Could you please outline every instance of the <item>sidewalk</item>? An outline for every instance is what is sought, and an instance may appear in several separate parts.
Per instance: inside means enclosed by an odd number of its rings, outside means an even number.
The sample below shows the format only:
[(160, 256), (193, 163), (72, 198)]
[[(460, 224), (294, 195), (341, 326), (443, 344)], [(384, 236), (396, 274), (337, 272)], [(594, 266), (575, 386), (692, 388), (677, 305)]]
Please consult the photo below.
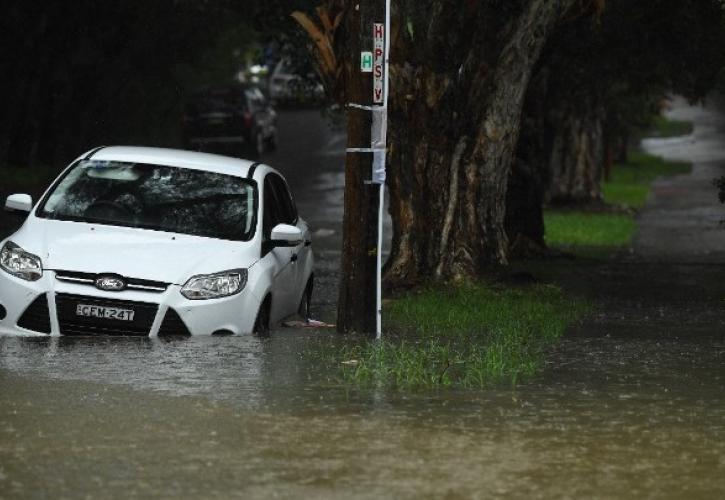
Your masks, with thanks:
[(679, 97), (673, 101), (671, 109), (666, 113), (669, 119), (693, 121), (695, 131), (689, 136), (666, 139), (647, 139), (643, 141), (644, 151), (671, 161), (685, 161), (693, 163), (692, 174), (659, 179), (653, 183), (650, 199), (638, 218), (638, 230), (633, 243), (635, 257), (650, 262), (695, 263), (725, 263), (725, 227), (719, 223), (725, 218), (725, 206), (719, 203), (716, 189), (712, 183), (713, 179), (725, 175), (725, 115), (712, 101), (703, 106), (692, 106)]

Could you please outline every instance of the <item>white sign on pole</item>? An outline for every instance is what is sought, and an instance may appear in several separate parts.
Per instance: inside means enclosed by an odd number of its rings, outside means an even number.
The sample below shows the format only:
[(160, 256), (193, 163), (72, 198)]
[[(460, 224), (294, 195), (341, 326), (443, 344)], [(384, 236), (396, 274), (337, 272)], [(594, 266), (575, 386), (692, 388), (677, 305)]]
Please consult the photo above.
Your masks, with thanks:
[(384, 79), (385, 47), (385, 24), (379, 23), (374, 23), (374, 44), (373, 57), (374, 91), (373, 102), (376, 104), (384, 104)]

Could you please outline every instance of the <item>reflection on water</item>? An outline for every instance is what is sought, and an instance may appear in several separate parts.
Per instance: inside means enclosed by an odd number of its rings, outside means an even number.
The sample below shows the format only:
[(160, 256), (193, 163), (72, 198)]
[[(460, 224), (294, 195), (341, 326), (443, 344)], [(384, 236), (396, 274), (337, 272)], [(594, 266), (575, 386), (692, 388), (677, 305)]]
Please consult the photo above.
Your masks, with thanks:
[(203, 396), (226, 400), (232, 399), (247, 407), (256, 408), (265, 394), (268, 383), (283, 390), (299, 378), (301, 369), (299, 361), (302, 350), (309, 345), (309, 334), (303, 331), (295, 334), (281, 335), (265, 339), (254, 336), (153, 338), (94, 338), (90, 337), (68, 338), (0, 338), (0, 367), (18, 373), (55, 379), (92, 381), (107, 384), (121, 384), (142, 390), (162, 391), (177, 396)]

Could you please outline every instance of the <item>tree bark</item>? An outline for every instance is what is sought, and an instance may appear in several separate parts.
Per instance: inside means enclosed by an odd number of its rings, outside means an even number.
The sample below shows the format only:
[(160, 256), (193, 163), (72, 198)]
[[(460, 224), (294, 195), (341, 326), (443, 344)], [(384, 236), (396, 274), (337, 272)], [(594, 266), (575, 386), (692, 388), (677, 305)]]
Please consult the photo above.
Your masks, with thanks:
[[(505, 230), (506, 192), (515, 147), (518, 140), (520, 119), (525, 93), (534, 67), (548, 36), (561, 18), (576, 1), (572, 0), (530, 0), (511, 12), (505, 22), (490, 9), (475, 2), (468, 2), (468, 12), (463, 12), (459, 2), (431, 2), (424, 40), (403, 31), (393, 50), (389, 183), (391, 191), (390, 209), (394, 228), (392, 251), (386, 267), (386, 283), (391, 286), (413, 285), (428, 280), (463, 279), (480, 275), (490, 267), (508, 263), (508, 238)], [(437, 59), (441, 44), (456, 45), (456, 51), (446, 50), (447, 59)], [(470, 22), (475, 22), (471, 38), (465, 37)], [(410, 56), (415, 50), (427, 57), (420, 59)], [(458, 9), (458, 18), (451, 11)]]
[(595, 106), (589, 109), (583, 108), (566, 110), (558, 121), (557, 133), (550, 160), (552, 176), (549, 191), (549, 201), (553, 204), (585, 204), (601, 201), (601, 186), (604, 158), (604, 141), (603, 126), (605, 115), (603, 108)]
[(549, 164), (548, 159), (551, 153), (552, 135), (548, 120), (549, 74), (548, 68), (539, 66), (528, 87), (521, 121), (521, 128), (515, 156), (508, 182), (507, 192), (505, 225), (509, 242), (509, 252), (512, 258), (525, 258), (539, 256), (546, 252), (543, 206), (549, 183)]

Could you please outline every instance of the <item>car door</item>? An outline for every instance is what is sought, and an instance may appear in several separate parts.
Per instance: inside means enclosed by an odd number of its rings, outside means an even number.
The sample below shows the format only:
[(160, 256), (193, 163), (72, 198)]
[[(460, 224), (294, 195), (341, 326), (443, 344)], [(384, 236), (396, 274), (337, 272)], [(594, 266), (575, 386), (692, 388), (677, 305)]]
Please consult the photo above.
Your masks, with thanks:
[(271, 179), (279, 200), (285, 211), (285, 223), (298, 227), (303, 232), (303, 238), (301, 243), (295, 248), (292, 256), (294, 269), (294, 285), (295, 291), (293, 295), (293, 302), (290, 306), (296, 311), (306, 283), (307, 277), (307, 262), (311, 257), (311, 249), (309, 243), (311, 239), (307, 223), (298, 216), (296, 205), (285, 180), (278, 175), (274, 175)]
[(265, 178), (263, 188), (264, 205), (263, 220), (263, 242), (262, 246), (263, 258), (267, 260), (272, 270), (272, 283), (271, 287), (272, 299), (272, 307), (270, 311), (271, 322), (276, 322), (293, 313), (295, 310), (290, 311), (290, 304), (294, 301), (296, 270), (295, 261), (296, 249), (288, 247), (278, 247), (272, 248), (270, 244), (272, 230), (277, 224), (288, 223), (289, 215), (280, 200), (275, 188), (278, 183), (275, 179), (276, 174), (270, 173)]

